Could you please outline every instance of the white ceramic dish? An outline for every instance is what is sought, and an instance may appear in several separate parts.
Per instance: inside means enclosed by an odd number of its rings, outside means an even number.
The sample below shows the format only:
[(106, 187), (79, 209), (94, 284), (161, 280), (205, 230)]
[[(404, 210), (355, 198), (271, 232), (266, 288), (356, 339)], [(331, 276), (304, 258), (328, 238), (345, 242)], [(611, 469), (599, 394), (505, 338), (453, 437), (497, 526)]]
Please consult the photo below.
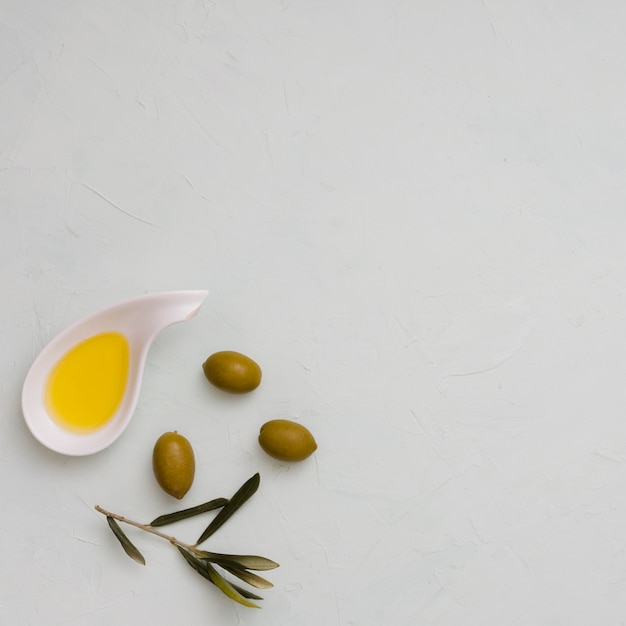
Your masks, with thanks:
[[(22, 407), (24, 419), (35, 438), (50, 449), (63, 454), (74, 456), (89, 455), (105, 449), (121, 436), (131, 419), (135, 410), (140, 390), (146, 358), (151, 344), (159, 332), (172, 324), (188, 320), (196, 314), (207, 295), (207, 291), (196, 290), (153, 293), (130, 299), (100, 310), (79, 320), (57, 335), (41, 352), (33, 363), (26, 377), (22, 391)], [(118, 331), (127, 338), (130, 348), (130, 358), (128, 378), (122, 402), (113, 416), (103, 427), (93, 432), (79, 433), (65, 429), (54, 420), (46, 407), (45, 396), (46, 385), (52, 368), (76, 344), (94, 335), (109, 331)]]

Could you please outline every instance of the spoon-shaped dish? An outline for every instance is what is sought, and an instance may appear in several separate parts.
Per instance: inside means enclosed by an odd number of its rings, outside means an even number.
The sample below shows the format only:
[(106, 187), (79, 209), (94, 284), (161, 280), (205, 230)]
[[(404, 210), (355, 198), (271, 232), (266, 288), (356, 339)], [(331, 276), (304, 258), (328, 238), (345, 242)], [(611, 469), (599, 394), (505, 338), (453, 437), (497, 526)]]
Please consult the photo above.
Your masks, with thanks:
[[(155, 293), (139, 296), (100, 310), (79, 320), (57, 335), (40, 353), (33, 363), (25, 379), (22, 390), (22, 409), (24, 418), (33, 436), (44, 445), (54, 451), (71, 456), (84, 456), (100, 451), (112, 444), (123, 432), (132, 418), (138, 399), (147, 355), (151, 344), (160, 331), (173, 324), (191, 319), (198, 311), (208, 292), (199, 290)], [(77, 432), (62, 426), (52, 415), (46, 400), (46, 390), (49, 378), (55, 366), (73, 347), (89, 338), (107, 332), (121, 333), (126, 339), (129, 347), (128, 374), (122, 400), (111, 418), (100, 428), (87, 432)]]

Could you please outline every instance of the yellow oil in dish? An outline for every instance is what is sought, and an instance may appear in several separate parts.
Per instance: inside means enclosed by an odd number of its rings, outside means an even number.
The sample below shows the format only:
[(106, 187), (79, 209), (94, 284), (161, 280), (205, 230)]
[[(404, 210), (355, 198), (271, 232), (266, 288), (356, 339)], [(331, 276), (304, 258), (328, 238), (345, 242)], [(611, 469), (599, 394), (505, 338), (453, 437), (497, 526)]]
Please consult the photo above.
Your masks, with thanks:
[(105, 332), (88, 338), (80, 342), (64, 355), (54, 367), (47, 382), (46, 393), (46, 403), (50, 412), (59, 424), (67, 429), (79, 432), (87, 432), (96, 430), (105, 425), (116, 412), (124, 396), (128, 378), (130, 349), (126, 337), (119, 332)]

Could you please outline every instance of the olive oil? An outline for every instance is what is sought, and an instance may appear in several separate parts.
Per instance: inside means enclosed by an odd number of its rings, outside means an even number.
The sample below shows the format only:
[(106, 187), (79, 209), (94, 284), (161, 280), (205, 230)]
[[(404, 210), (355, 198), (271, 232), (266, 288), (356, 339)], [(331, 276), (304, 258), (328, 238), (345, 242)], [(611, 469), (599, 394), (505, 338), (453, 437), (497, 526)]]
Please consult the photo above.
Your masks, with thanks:
[(125, 336), (118, 332), (104, 332), (83, 340), (66, 353), (53, 368), (46, 386), (46, 403), (51, 414), (60, 425), (70, 430), (81, 432), (89, 432), (99, 429), (111, 419), (121, 404), (126, 388), (128, 376), (130, 356), (129, 344)]

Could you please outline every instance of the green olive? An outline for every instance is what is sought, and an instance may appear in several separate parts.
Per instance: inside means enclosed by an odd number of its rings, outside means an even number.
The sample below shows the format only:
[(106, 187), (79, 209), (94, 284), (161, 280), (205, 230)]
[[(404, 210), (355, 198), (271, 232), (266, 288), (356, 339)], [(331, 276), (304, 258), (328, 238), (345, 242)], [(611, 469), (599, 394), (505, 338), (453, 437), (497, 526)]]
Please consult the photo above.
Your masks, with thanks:
[(165, 433), (159, 437), (154, 446), (152, 459), (154, 475), (161, 488), (171, 496), (181, 499), (189, 490), (193, 482), (195, 473), (195, 456), (190, 442), (176, 431)]
[(206, 359), (202, 366), (206, 378), (215, 386), (224, 391), (237, 394), (250, 392), (259, 386), (262, 374), (261, 369), (255, 361), (243, 354), (233, 351), (221, 351), (213, 354)]
[(262, 449), (270, 456), (282, 461), (293, 462), (302, 461), (311, 455), (317, 448), (317, 443), (309, 430), (300, 424), (289, 420), (277, 419), (264, 423), (260, 430), (259, 443)]

